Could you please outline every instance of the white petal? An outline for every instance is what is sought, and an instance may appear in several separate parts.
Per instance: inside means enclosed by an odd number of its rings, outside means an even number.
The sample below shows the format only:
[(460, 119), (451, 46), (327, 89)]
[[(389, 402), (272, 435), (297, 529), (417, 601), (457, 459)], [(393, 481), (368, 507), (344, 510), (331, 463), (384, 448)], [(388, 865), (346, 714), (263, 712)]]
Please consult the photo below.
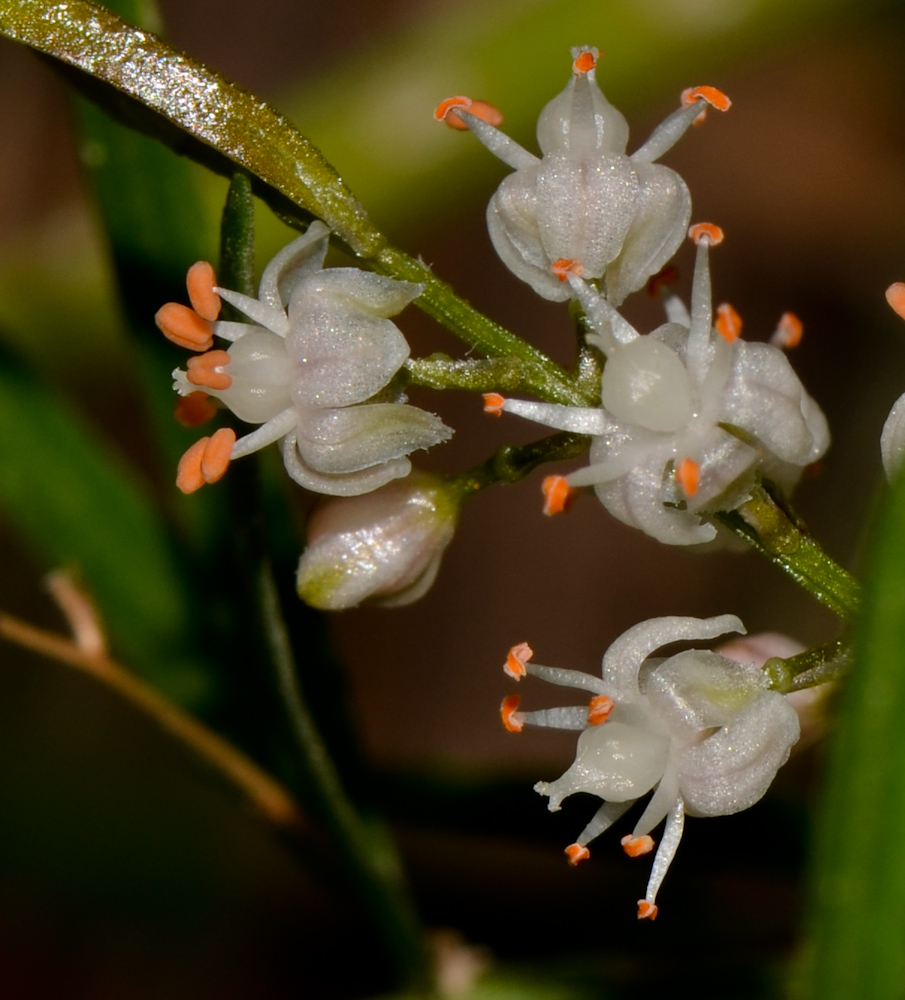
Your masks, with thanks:
[(882, 430), (880, 443), (882, 460), (887, 477), (890, 481), (894, 479), (902, 465), (905, 454), (905, 394), (896, 401), (891, 410)]

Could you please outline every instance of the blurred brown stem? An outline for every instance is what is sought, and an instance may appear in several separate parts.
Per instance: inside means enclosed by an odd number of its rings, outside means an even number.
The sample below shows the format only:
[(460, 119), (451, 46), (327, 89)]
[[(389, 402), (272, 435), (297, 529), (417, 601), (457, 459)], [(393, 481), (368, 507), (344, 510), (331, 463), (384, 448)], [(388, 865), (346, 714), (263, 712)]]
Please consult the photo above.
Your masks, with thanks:
[(170, 734), (189, 747), (242, 792), (263, 816), (276, 827), (303, 829), (308, 825), (299, 808), (287, 791), (241, 751), (199, 721), (168, 701), (147, 685), (107, 657), (84, 651), (73, 641), (35, 627), (0, 611), (0, 635), (12, 642), (85, 673), (112, 689), (145, 714), (151, 717)]

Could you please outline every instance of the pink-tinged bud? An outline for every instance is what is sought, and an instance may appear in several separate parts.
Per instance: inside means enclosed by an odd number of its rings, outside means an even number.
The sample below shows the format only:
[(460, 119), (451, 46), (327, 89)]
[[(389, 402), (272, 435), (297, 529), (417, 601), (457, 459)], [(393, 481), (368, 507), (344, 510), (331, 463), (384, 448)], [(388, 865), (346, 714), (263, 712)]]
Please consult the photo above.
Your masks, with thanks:
[(324, 610), (342, 610), (367, 602), (391, 607), (413, 602), (425, 594), (435, 579), (444, 550), (453, 537), (459, 509), (459, 497), (440, 477), (416, 472), (366, 495), (325, 500), (313, 511), (308, 528), (309, 543), (299, 563), (297, 582), (298, 595), (311, 606)]

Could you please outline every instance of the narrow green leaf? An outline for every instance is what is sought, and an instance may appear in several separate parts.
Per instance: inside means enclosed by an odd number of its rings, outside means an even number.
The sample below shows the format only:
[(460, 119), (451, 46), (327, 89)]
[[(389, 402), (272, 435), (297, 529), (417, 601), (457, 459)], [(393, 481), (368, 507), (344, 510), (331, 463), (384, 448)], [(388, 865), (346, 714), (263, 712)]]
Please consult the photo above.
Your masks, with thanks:
[(122, 91), (242, 166), (290, 199), (294, 204), (326, 221), (356, 253), (372, 257), (385, 241), (331, 165), (310, 142), (270, 106), (147, 31), (134, 28), (102, 6), (81, 0), (54, 3), (47, 0), (12, 0), (0, 7), (0, 33), (55, 57)]
[(811, 941), (800, 992), (810, 1000), (850, 1000), (855, 997), (877, 1000), (900, 1000), (905, 994), (905, 839), (905, 673), (905, 477), (900, 477), (886, 504), (874, 539), (872, 559), (867, 569), (864, 608), (856, 636), (856, 658), (839, 706), (838, 728), (834, 735), (828, 779), (817, 837), (811, 920)]

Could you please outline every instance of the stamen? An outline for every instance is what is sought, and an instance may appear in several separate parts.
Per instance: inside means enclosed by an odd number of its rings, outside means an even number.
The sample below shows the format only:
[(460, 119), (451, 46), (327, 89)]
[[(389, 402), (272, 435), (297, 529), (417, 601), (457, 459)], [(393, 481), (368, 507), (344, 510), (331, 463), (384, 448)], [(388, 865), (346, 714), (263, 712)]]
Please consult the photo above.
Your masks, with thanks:
[(232, 378), (227, 374), (218, 370), (228, 365), (230, 360), (229, 352), (222, 350), (212, 350), (189, 359), (187, 366), (186, 378), (191, 384), (214, 390), (226, 390), (232, 385)]
[(221, 304), (220, 296), (215, 292), (216, 280), (214, 270), (211, 264), (205, 261), (199, 261), (191, 266), (187, 274), (187, 290), (193, 309), (204, 319), (212, 322), (216, 320), (219, 315)]
[(201, 467), (204, 450), (210, 438), (205, 436), (191, 446), (184, 454), (178, 463), (176, 485), (183, 493), (188, 494), (195, 492), (203, 486), (205, 482)]
[(519, 719), (515, 717), (521, 698), (517, 695), (510, 695), (505, 697), (500, 707), (501, 719), (506, 729), (511, 732), (520, 732), (523, 727), (523, 722)]
[(695, 495), (699, 487), (700, 473), (700, 468), (697, 462), (689, 458), (684, 458), (677, 464), (675, 475), (678, 483), (682, 491), (686, 497), (691, 497)]
[(484, 406), (484, 412), (497, 417), (501, 417), (505, 400), (501, 394), (494, 392), (483, 394)]
[(580, 861), (587, 860), (590, 856), (590, 852), (588, 848), (578, 843), (573, 843), (565, 848), (565, 852), (568, 857), (568, 863), (572, 866), (578, 865)]
[(653, 839), (647, 834), (636, 837), (629, 835), (624, 836), (621, 840), (621, 844), (625, 853), (630, 857), (636, 857), (644, 855), (651, 852), (655, 845)]
[(217, 410), (207, 393), (199, 390), (184, 396), (179, 397), (174, 413), (176, 420), (185, 427), (193, 427), (198, 426), (206, 422), (216, 414)]
[(595, 726), (604, 723), (610, 715), (615, 705), (613, 699), (606, 695), (598, 695), (591, 699), (589, 706), (587, 720), (589, 724)]
[(594, 49), (581, 52), (573, 61), (572, 67), (573, 73), (577, 76), (583, 75), (593, 70), (596, 66), (598, 54)]
[(525, 642), (512, 646), (507, 655), (507, 660), (503, 667), (504, 672), (517, 681), (527, 675), (526, 664), (534, 655), (531, 647)]
[(637, 915), (639, 920), (644, 919), (655, 920), (658, 913), (658, 907), (646, 899), (642, 899), (637, 902), (638, 910)]
[(688, 233), (689, 237), (698, 245), (703, 239), (707, 239), (711, 246), (717, 245), (723, 241), (724, 237), (722, 229), (714, 224), (706, 223), (701, 223), (690, 226)]
[(205, 482), (209, 484), (217, 482), (226, 472), (230, 463), (232, 449), (236, 439), (236, 433), (230, 428), (219, 428), (206, 444), (201, 461), (201, 471)]
[(203, 437), (189, 448), (179, 461), (177, 472), (176, 485), (184, 493), (189, 494), (198, 490), (206, 483), (215, 483), (225, 474), (229, 464), (233, 445), (236, 439), (235, 432), (229, 428), (221, 428), (211, 437)]
[[(467, 109), (470, 114), (492, 126), (497, 127), (504, 121), (504, 116), (498, 108), (488, 102), (480, 100), (473, 100)], [(455, 130), (465, 130), (469, 127), (465, 122), (454, 110), (450, 110), (445, 119), (446, 124)]]
[(566, 282), (570, 276), (580, 277), (583, 272), (583, 267), (577, 260), (564, 258), (560, 258), (553, 262), (551, 266), (552, 273), (562, 282)]
[(568, 484), (566, 477), (559, 475), (549, 475), (543, 480), (542, 487), (544, 498), (543, 512), (549, 517), (562, 512), (567, 509), (576, 492)]
[(647, 289), (648, 294), (652, 297), (656, 297), (662, 292), (668, 292), (670, 287), (677, 282), (679, 275), (678, 269), (673, 265), (668, 265), (651, 277), (648, 282)]
[(167, 303), (158, 310), (155, 316), (155, 323), (168, 339), (179, 346), (189, 350), (206, 351), (213, 345), (213, 331), (210, 322), (188, 307), (178, 303)]
[(705, 85), (685, 89), (681, 95), (681, 102), (683, 107), (687, 107), (698, 101), (703, 101), (720, 111), (727, 111), (733, 104), (726, 94), (714, 87)]
[(742, 328), (742, 319), (736, 310), (728, 303), (723, 303), (717, 307), (717, 317), (714, 325), (717, 331), (726, 341), (731, 343), (739, 338)]
[(472, 115), (492, 126), (496, 127), (503, 123), (504, 117), (501, 111), (496, 107), (488, 102), (481, 100), (473, 100), (464, 96), (455, 96), (442, 101), (434, 111), (435, 120), (444, 121), (450, 127), (457, 130), (465, 130), (469, 127), (462, 118), (454, 112), (456, 108), (467, 111)]
[(795, 348), (800, 342), (803, 335), (803, 325), (800, 319), (794, 314), (790, 312), (786, 312), (781, 316), (776, 329), (770, 339), (770, 343), (781, 348)]
[(886, 291), (886, 298), (888, 303), (891, 307), (901, 318), (905, 319), (905, 283), (901, 282), (896, 282), (889, 286)]

